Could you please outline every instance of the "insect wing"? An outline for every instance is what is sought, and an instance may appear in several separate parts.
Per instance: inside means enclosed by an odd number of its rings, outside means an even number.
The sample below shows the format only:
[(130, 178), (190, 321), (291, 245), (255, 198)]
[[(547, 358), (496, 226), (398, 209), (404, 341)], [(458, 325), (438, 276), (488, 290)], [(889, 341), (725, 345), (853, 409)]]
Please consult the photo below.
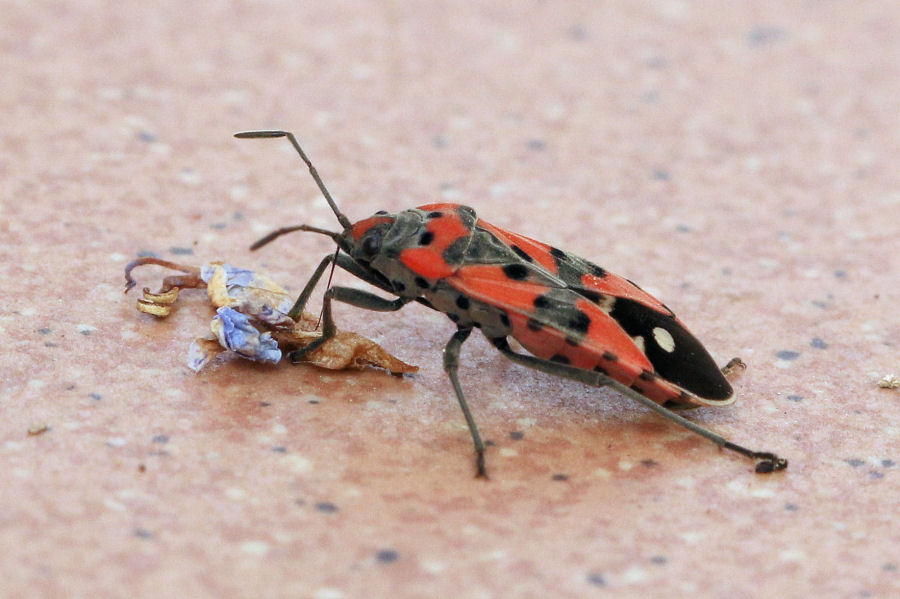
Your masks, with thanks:
[[(732, 388), (707, 351), (665, 305), (630, 281), (577, 256), (535, 240), (479, 221), (477, 226), (511, 248), (521, 259), (516, 265), (482, 266), (470, 263), (462, 266), (453, 277), (453, 286), (474, 298), (508, 310), (516, 339), (536, 356), (565, 362), (577, 367), (600, 370), (655, 400), (689, 404), (725, 405), (735, 401)], [(521, 279), (511, 281), (509, 271)]]

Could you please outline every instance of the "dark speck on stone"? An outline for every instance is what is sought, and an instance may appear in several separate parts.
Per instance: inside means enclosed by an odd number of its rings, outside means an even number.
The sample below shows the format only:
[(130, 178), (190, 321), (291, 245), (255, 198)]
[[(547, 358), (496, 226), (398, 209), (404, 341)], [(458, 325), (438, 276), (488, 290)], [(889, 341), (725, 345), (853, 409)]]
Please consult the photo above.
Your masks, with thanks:
[(527, 142), (527, 147), (531, 150), (542, 150), (546, 147), (546, 143), (542, 140), (536, 139), (532, 139)]
[(746, 38), (749, 45), (756, 47), (768, 44), (782, 41), (787, 38), (787, 34), (785, 30), (781, 28), (769, 26), (761, 26), (753, 29), (747, 34)]
[(652, 172), (652, 178), (655, 180), (665, 181), (669, 181), (671, 177), (670, 172), (664, 169), (654, 169)]
[(693, 232), (693, 228), (688, 225), (680, 224), (675, 227), (675, 228), (677, 232), (682, 233), (689, 233)]
[(52, 332), (52, 328), (45, 327), (38, 329), (37, 333), (44, 335), (50, 334)]
[(102, 399), (102, 395), (98, 393), (90, 393), (89, 396), (92, 400), (98, 401)]
[(168, 443), (169, 439), (168, 435), (162, 434), (158, 434), (153, 437), (152, 440), (153, 443), (163, 444)]
[(882, 460), (881, 461), (881, 465), (884, 467), (889, 468), (895, 466), (895, 462), (893, 460), (889, 459), (884, 459)]
[(193, 255), (194, 253), (193, 248), (187, 247), (171, 247), (170, 250), (171, 253), (177, 255)]
[(157, 136), (151, 132), (145, 131), (140, 131), (137, 136), (140, 141), (151, 143), (157, 141)]
[(568, 35), (570, 39), (577, 41), (581, 41), (585, 40), (589, 38), (589, 34), (586, 27), (581, 24), (575, 24), (568, 28)]
[(381, 550), (376, 553), (376, 558), (379, 562), (384, 563), (392, 563), (396, 561), (399, 557), (397, 551), (390, 549), (384, 549), (386, 550)]
[(155, 258), (159, 257), (157, 253), (150, 250), (142, 250), (137, 253), (137, 256), (141, 258), (146, 257), (151, 257)]
[(658, 465), (658, 464), (655, 460), (651, 459), (645, 459), (641, 461), (642, 466), (650, 468)]
[(803, 396), (797, 395), (792, 394), (787, 396), (787, 399), (794, 402), (800, 402), (803, 400)]
[(799, 508), (796, 504), (790, 503), (786, 503), (783, 508), (787, 511), (797, 511)]
[(134, 531), (135, 536), (142, 539), (152, 539), (153, 537), (152, 533), (145, 529), (139, 528)]
[(846, 271), (842, 270), (835, 270), (833, 273), (836, 278), (842, 278), (840, 279), (846, 278), (847, 275)]
[(317, 502), (315, 505), (315, 509), (321, 512), (326, 513), (333, 513), (338, 511), (338, 507), (334, 504), (330, 502)]
[(884, 477), (884, 473), (883, 473), (879, 471), (870, 471), (868, 474), (870, 478), (877, 479), (885, 478)]
[(511, 440), (517, 440), (515, 441), (522, 440), (524, 437), (524, 433), (521, 431), (514, 431), (510, 432), (509, 436)]
[(223, 222), (218, 222), (214, 223), (211, 223), (209, 227), (215, 230), (222, 230), (226, 228), (227, 227), (227, 223)]
[(820, 349), (826, 349), (828, 346), (826, 342), (820, 338), (813, 338), (810, 343), (813, 348)]
[(601, 587), (606, 585), (605, 579), (602, 574), (598, 573), (590, 573), (587, 577), (587, 581), (590, 585)]
[(865, 461), (861, 459), (856, 458), (853, 458), (845, 460), (846, 463), (852, 467), (857, 467), (861, 466), (865, 464)]
[(892, 563), (888, 562), (890, 563), (886, 563), (882, 566), (882, 570), (886, 572), (894, 572), (898, 571), (898, 567), (896, 564)]
[(555, 481), (567, 481), (569, 477), (565, 474), (559, 473), (560, 474), (555, 474), (552, 476), (552, 480)]
[(666, 564), (668, 560), (665, 556), (657, 555), (656, 556), (652, 556), (650, 559), (651, 563), (658, 565), (662, 565)]
[(272, 451), (276, 453), (283, 454), (287, 453), (287, 448), (283, 446), (275, 446), (271, 448)]
[(792, 350), (780, 350), (776, 355), (778, 359), (791, 361), (797, 359), (800, 355), (800, 353)]
[(269, 402), (268, 402), (263, 401), (259, 403), (260, 407), (268, 407), (272, 404)]

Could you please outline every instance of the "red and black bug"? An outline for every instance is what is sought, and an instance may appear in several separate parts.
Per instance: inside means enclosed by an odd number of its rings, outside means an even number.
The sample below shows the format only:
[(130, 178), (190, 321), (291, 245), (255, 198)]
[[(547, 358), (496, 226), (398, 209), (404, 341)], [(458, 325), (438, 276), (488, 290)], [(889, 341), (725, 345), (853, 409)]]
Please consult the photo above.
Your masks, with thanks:
[[(753, 451), (736, 444), (676, 414), (673, 409), (731, 404), (736, 398), (725, 374), (738, 360), (720, 370), (703, 346), (664, 304), (629, 281), (573, 254), (481, 221), (471, 207), (448, 203), (430, 204), (392, 214), (383, 211), (353, 224), (339, 209), (293, 134), (282, 131), (252, 131), (235, 134), (240, 138), (286, 137), (298, 152), (344, 230), (333, 232), (304, 224), (275, 230), (251, 246), (254, 250), (293, 230), (324, 234), (336, 241), (338, 252), (324, 257), (289, 313), (294, 318), (301, 312), (328, 264), (339, 266), (366, 282), (397, 297), (391, 301), (362, 290), (331, 285), (324, 294), (322, 337), (311, 345), (290, 355), (293, 362), (335, 334), (331, 305), (333, 300), (380, 312), (395, 311), (414, 301), (446, 314), (458, 327), (443, 352), (443, 363), (465, 417), (475, 446), (477, 475), (485, 477), (484, 445), (457, 377), (461, 345), (477, 327), (506, 358), (531, 368), (598, 387), (610, 386), (670, 420), (727, 449), (758, 461), (755, 472), (767, 473), (785, 469), (788, 461), (770, 452)], [(507, 340), (511, 336), (531, 354), (513, 352)]]

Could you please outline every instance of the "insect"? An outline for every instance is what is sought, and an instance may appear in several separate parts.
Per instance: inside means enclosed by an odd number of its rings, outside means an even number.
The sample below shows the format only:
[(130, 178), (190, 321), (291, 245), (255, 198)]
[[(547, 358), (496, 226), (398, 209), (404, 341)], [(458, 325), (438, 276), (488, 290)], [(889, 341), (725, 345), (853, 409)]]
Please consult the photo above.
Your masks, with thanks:
[[(335, 232), (308, 225), (290, 226), (273, 231), (250, 246), (255, 250), (289, 232), (306, 231), (328, 236), (336, 242), (338, 251), (323, 258), (288, 315), (298, 317), (327, 267), (335, 265), (397, 298), (390, 299), (349, 287), (329, 286), (324, 295), (321, 338), (289, 356), (294, 363), (336, 333), (331, 304), (334, 300), (377, 312), (397, 311), (412, 301), (444, 313), (458, 326), (443, 351), (443, 363), (468, 426), (476, 453), (476, 476), (486, 477), (485, 447), (458, 378), (460, 348), (476, 327), (507, 359), (530, 368), (597, 387), (608, 386), (721, 447), (758, 461), (755, 472), (768, 473), (785, 469), (788, 461), (772, 453), (749, 450), (675, 413), (673, 409), (728, 405), (736, 399), (726, 376), (731, 367), (744, 365), (735, 359), (721, 371), (702, 345), (664, 304), (629, 281), (575, 255), (480, 220), (471, 207), (448, 203), (429, 204), (392, 214), (382, 210), (353, 224), (339, 209), (294, 135), (285, 131), (251, 131), (234, 134), (239, 138), (287, 138), (301, 157), (343, 230)], [(531, 354), (519, 353), (511, 348), (507, 338), (512, 337)]]

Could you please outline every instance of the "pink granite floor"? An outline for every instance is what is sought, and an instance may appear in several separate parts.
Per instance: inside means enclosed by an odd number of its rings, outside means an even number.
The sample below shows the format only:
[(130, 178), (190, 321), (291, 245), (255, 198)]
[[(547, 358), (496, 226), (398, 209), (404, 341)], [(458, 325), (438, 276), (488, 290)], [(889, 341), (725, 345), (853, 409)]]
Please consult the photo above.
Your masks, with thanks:
[[(900, 125), (900, 9), (895, 2), (683, 2), (327, 2), (110, 3), (97, 1), (0, 2), (0, 332), (6, 344), (0, 363), (0, 553), (0, 596), (7, 597), (637, 597), (900, 597), (900, 391), (877, 388), (879, 377), (900, 371)], [(226, 360), (197, 376), (184, 367), (188, 342), (205, 330), (211, 314), (201, 293), (186, 295), (168, 321), (138, 314), (122, 290), (122, 267), (140, 252), (194, 264), (216, 259), (263, 270), (298, 288), (330, 247), (327, 238), (298, 235), (251, 255), (247, 245), (272, 227), (298, 222), (334, 227), (333, 218), (286, 142), (233, 140), (231, 132), (260, 127), (292, 128), (351, 218), (441, 200), (472, 204), (486, 220), (575, 251), (661, 295), (722, 362), (737, 354), (750, 363), (736, 406), (694, 412), (694, 419), (751, 446), (776, 450), (792, 460), (788, 472), (762, 478), (749, 465), (614, 395), (511, 366), (479, 337), (464, 347), (462, 379), (489, 449), (490, 482), (472, 479), (471, 444), (441, 367), (440, 350), (454, 329), (444, 317), (416, 306), (382, 317), (341, 306), (336, 318), (422, 368), (412, 379)], [(139, 271), (141, 285), (155, 286), (163, 272)]]

